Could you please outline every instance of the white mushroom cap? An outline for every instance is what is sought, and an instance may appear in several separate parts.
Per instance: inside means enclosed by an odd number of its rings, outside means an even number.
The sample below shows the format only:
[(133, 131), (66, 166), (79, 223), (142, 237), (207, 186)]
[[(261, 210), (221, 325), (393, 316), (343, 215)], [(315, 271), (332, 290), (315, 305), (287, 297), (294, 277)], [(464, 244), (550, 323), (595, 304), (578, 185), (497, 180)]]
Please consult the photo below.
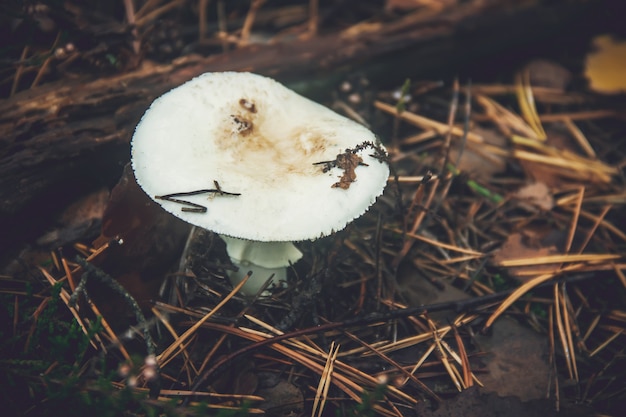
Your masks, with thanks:
[[(179, 203), (155, 199), (165, 210), (190, 223), (223, 235), (259, 241), (293, 241), (313, 239), (338, 231), (355, 218), (363, 214), (382, 192), (390, 173), (387, 164), (371, 156), (376, 151), (363, 143), (376, 143), (376, 136), (364, 127), (290, 90), (272, 79), (249, 73), (205, 73), (168, 92), (153, 102), (137, 127), (132, 142), (132, 164), (138, 183), (151, 198), (168, 194), (215, 188), (215, 180), (223, 191), (241, 194), (237, 196), (203, 194), (180, 198), (208, 208), (205, 213), (185, 212)], [(334, 160), (347, 149), (356, 149), (364, 164), (354, 168), (354, 181), (347, 181), (344, 188), (334, 186), (346, 171), (336, 166), (324, 173), (324, 166), (316, 163)]]

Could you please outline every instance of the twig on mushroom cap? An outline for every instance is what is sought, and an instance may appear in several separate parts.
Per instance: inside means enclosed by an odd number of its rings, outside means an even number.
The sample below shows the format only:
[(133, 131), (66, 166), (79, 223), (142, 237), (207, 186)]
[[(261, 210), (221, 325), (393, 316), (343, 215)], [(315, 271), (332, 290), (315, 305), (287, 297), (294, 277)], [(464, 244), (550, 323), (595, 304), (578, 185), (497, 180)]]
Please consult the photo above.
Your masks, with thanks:
[(242, 194), (238, 193), (234, 193), (223, 191), (216, 180), (214, 182), (216, 189), (204, 189), (186, 192), (173, 193), (160, 196), (155, 196), (154, 198), (177, 203), (186, 206), (181, 208), (181, 211), (185, 212), (202, 213), (206, 213), (207, 209), (205, 206), (185, 200), (178, 199), (177, 197), (194, 196), (204, 194), (217, 194), (221, 196), (227, 195), (230, 196), (238, 196)]

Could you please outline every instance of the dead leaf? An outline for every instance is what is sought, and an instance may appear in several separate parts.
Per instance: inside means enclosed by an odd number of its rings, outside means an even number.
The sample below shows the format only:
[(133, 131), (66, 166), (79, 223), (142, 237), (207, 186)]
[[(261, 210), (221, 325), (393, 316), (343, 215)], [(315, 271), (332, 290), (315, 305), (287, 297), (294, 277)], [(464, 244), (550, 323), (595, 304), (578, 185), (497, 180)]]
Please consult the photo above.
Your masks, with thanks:
[[(119, 281), (139, 303), (143, 307), (149, 307), (149, 302), (157, 297), (160, 284), (174, 263), (178, 261), (191, 227), (186, 223), (165, 211), (145, 194), (137, 184), (131, 168), (127, 165), (119, 182), (113, 189), (102, 220), (102, 231), (100, 237), (93, 243), (96, 248), (112, 240), (122, 244), (112, 244), (94, 262), (99, 268)], [(96, 290), (88, 290), (95, 302), (102, 307), (103, 314), (111, 317), (115, 316), (115, 321), (123, 321), (123, 317), (129, 314), (123, 301), (117, 295), (98, 285)]]
[(111, 196), (104, 213), (101, 236), (94, 242), (94, 246), (98, 247), (112, 239), (121, 240), (122, 245), (112, 245), (106, 252), (110, 270), (106, 271), (113, 275), (131, 270), (152, 274), (152, 270), (163, 272), (164, 266), (179, 256), (191, 226), (167, 212), (149, 198), (137, 184), (131, 168), (127, 165), (121, 179), (111, 192)]
[(619, 41), (608, 35), (596, 36), (593, 41), (594, 50), (586, 56), (585, 71), (585, 75), (589, 81), (591, 89), (597, 92), (607, 94), (616, 94), (626, 92), (626, 78), (625, 74), (626, 64), (626, 41)]
[(528, 205), (536, 207), (544, 211), (550, 211), (554, 206), (554, 199), (549, 189), (546, 184), (539, 182), (535, 182), (524, 186), (514, 193), (513, 197), (520, 202), (521, 205)]
[[(474, 179), (479, 181), (492, 179), (496, 175), (505, 171), (507, 163), (506, 158), (500, 155), (482, 149), (483, 145), (481, 144), (468, 143), (463, 149), (460, 159), (458, 159), (461, 148), (461, 145), (457, 142), (451, 147), (450, 152), (449, 159), (453, 164), (458, 160), (457, 169), (462, 172), (467, 173)], [(505, 137), (498, 132), (492, 129), (485, 129), (478, 126), (472, 127), (472, 132), (482, 137), (485, 144), (492, 145), (499, 148), (506, 149), (508, 145)]]
[(57, 226), (42, 236), (37, 241), (38, 245), (54, 248), (63, 246), (85, 238), (92, 238), (100, 227), (102, 218), (109, 195), (108, 189), (101, 189), (88, 195), (69, 205), (61, 214), (57, 220)]
[[(559, 231), (547, 229), (529, 227), (521, 232), (511, 234), (504, 243), (494, 254), (492, 261), (497, 265), (505, 261), (516, 259), (530, 259), (562, 253), (557, 248), (556, 242), (561, 236)], [(529, 262), (530, 265), (507, 268), (508, 273), (512, 276), (523, 282), (548, 270), (553, 270), (559, 265), (555, 264), (548, 264), (534, 265)]]
[(564, 67), (552, 61), (541, 59), (535, 59), (526, 65), (525, 69), (529, 74), (529, 79), (531, 87), (544, 87), (557, 90), (564, 91), (572, 79), (572, 74)]
[(356, 174), (355, 170), (359, 165), (363, 165), (363, 159), (355, 153), (348, 151), (344, 152), (346, 153), (338, 154), (336, 160), (336, 166), (344, 171), (344, 172), (339, 181), (332, 185), (333, 188), (340, 188), (345, 190), (349, 188), (352, 182), (356, 181)]

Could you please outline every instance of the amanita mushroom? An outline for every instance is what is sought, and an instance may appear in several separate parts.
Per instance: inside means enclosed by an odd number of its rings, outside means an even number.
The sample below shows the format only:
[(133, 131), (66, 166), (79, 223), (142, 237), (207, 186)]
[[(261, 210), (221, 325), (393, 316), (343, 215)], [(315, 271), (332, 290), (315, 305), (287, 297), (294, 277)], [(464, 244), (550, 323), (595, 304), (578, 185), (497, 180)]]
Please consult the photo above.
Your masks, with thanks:
[(351, 221), (363, 214), (382, 192), (390, 172), (383, 157), (385, 152), (373, 133), (366, 128), (300, 95), (271, 79), (250, 73), (223, 72), (203, 74), (170, 91), (154, 101), (139, 123), (132, 139), (132, 164), (138, 183), (145, 192), (166, 210), (191, 224), (217, 233), (226, 240), (228, 253), (240, 272), (229, 277), (236, 284), (250, 269), (254, 273), (241, 292), (248, 295), (256, 293), (273, 273), (275, 282), (285, 278), (287, 266), (301, 258), (302, 254), (291, 242), (316, 239), (342, 229)]

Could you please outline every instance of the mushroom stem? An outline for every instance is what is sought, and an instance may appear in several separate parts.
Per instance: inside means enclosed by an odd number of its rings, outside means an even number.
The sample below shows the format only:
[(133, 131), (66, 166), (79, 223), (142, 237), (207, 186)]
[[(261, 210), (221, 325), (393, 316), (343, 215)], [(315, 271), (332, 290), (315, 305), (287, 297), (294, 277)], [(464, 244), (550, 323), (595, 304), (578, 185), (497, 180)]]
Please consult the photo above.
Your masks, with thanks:
[(270, 286), (286, 281), (287, 268), (302, 257), (302, 253), (290, 242), (265, 242), (242, 239), (219, 235), (226, 243), (227, 252), (233, 262), (240, 270), (229, 274), (232, 285), (236, 285), (244, 278), (248, 271), (253, 271), (252, 276), (240, 291), (243, 295), (250, 296), (255, 295), (273, 274)]

